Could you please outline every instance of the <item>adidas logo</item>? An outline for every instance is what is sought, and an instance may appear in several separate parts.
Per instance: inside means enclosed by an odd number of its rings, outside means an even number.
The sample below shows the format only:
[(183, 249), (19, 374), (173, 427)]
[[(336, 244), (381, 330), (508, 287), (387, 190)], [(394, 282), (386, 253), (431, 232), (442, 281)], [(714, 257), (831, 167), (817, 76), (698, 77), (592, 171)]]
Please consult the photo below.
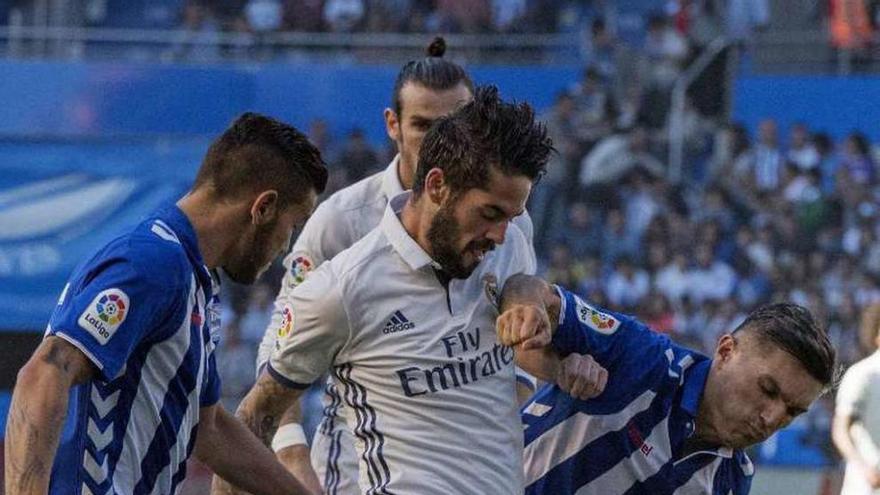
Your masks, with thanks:
[(386, 324), (383, 330), (384, 335), (409, 330), (414, 328), (415, 324), (407, 319), (400, 310), (397, 309)]

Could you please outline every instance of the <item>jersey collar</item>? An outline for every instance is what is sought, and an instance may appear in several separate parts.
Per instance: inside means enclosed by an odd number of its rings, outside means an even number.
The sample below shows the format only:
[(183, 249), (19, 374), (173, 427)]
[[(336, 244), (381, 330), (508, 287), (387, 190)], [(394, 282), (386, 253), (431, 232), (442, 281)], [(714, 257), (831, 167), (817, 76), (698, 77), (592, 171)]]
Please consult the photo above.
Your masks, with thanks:
[(405, 229), (400, 220), (399, 215), (412, 193), (408, 191), (392, 197), (387, 206), (380, 224), (382, 230), (393, 248), (413, 270), (419, 270), (427, 266), (439, 267)]
[(694, 418), (697, 416), (698, 409), (703, 393), (712, 363), (712, 359), (705, 359), (697, 363), (687, 370), (682, 388), (681, 407)]
[(176, 204), (172, 204), (158, 212), (157, 217), (168, 225), (173, 231), (195, 266), (203, 266), (204, 262), (198, 246), (198, 242), (195, 231), (190, 221), (181, 209)]
[(404, 189), (400, 181), (398, 170), (400, 155), (398, 154), (385, 169), (382, 180), (382, 191), (388, 201), (404, 192)]

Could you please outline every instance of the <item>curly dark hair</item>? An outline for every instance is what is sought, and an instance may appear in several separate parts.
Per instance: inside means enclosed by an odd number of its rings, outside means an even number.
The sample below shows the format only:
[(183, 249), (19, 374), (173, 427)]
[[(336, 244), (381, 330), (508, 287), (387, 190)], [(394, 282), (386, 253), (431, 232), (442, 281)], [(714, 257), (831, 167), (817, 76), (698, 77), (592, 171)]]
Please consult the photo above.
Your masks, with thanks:
[(217, 197), (237, 197), (243, 194), (272, 189), (279, 191), (279, 204), (283, 206), (300, 203), (309, 188), (319, 194), (324, 191), (328, 178), (328, 172), (318, 149), (296, 128), (275, 119), (255, 113), (249, 112), (238, 117), (224, 133), (212, 143), (195, 178), (194, 189), (208, 186)]
[(473, 100), (449, 116), (438, 119), (426, 134), (420, 150), (413, 190), (414, 197), (418, 197), (424, 189), (426, 176), (431, 169), (438, 168), (444, 171), (444, 178), (454, 195), (474, 188), (485, 188), (489, 179), (490, 167), (496, 167), (507, 176), (524, 175), (534, 182), (542, 176), (550, 156), (554, 149), (544, 124), (536, 121), (533, 109), (526, 103), (505, 102), (499, 96), (497, 87), (491, 85), (477, 87)]
[(750, 313), (744, 322), (734, 332), (747, 332), (757, 337), (760, 342), (774, 345), (797, 359), (808, 373), (826, 387), (833, 386), (838, 374), (835, 351), (826, 332), (815, 320), (809, 310), (796, 304), (788, 303), (777, 303), (763, 306)]

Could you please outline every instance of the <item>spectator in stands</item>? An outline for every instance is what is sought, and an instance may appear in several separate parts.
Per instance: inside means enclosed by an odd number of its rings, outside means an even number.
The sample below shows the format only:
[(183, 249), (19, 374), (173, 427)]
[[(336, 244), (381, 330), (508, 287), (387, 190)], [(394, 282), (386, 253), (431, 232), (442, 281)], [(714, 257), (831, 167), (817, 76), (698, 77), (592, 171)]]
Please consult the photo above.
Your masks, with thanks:
[(808, 127), (803, 123), (795, 123), (791, 128), (786, 159), (797, 166), (800, 171), (813, 170), (819, 166), (820, 157), (811, 138)]
[(282, 25), (283, 12), (280, 0), (248, 0), (244, 10), (246, 20), (252, 31), (258, 34), (268, 33), (278, 30)]
[(370, 174), (375, 172), (379, 163), (377, 153), (366, 140), (363, 130), (359, 128), (353, 128), (349, 135), (347, 142), (343, 144), (338, 157), (338, 165), (344, 168), (348, 184), (356, 182)]
[(821, 175), (821, 187), (823, 194), (828, 195), (834, 191), (835, 187), (835, 178), (837, 173), (838, 161), (834, 153), (834, 146), (830, 137), (825, 133), (817, 133), (812, 136), (812, 144), (817, 153), (818, 159), (818, 165)]
[(731, 296), (736, 284), (736, 273), (728, 264), (720, 260), (714, 259), (712, 246), (705, 244), (700, 244), (694, 250), (695, 264), (687, 273), (687, 295), (692, 301), (701, 302), (705, 300), (714, 301), (725, 299)]
[(589, 30), (585, 33), (583, 42), (581, 47), (583, 60), (587, 66), (593, 68), (607, 81), (613, 81), (617, 72), (617, 57), (616, 57), (618, 42), (607, 26), (604, 18), (596, 18), (590, 23)]
[(624, 215), (619, 209), (612, 209), (607, 212), (605, 225), (603, 229), (602, 247), (600, 252), (603, 265), (608, 266), (612, 266), (620, 257), (628, 257), (631, 259), (637, 256), (639, 249), (639, 239), (632, 234), (627, 228)]
[(783, 160), (779, 145), (777, 125), (774, 119), (765, 119), (759, 125), (759, 136), (757, 145), (755, 146), (752, 164), (754, 183), (760, 191), (774, 191), (779, 188), (783, 165)]
[(599, 183), (609, 183), (617, 180), (631, 170), (640, 167), (645, 171), (657, 177), (664, 176), (665, 168), (661, 162), (649, 152), (649, 138), (647, 130), (643, 127), (638, 126), (628, 133), (620, 132), (613, 134), (599, 142), (582, 160), (579, 178), (581, 184), (587, 186)]
[(592, 66), (584, 70), (583, 76), (580, 82), (570, 88), (570, 93), (574, 100), (579, 117), (579, 132), (580, 140), (590, 147), (598, 141), (611, 133), (617, 114), (617, 107), (612, 93), (607, 87), (600, 72)]
[(180, 42), (175, 43), (162, 57), (172, 61), (183, 60), (194, 62), (209, 62), (218, 60), (220, 56), (217, 43), (219, 35), (219, 26), (210, 9), (206, 6), (196, 1), (189, 1), (184, 4), (182, 12), (182, 27), (185, 32), (185, 36)]
[(323, 14), (324, 0), (285, 0), (283, 6), (283, 19), (284, 29), (289, 31), (318, 32), (325, 30)]
[(605, 290), (609, 300), (613, 306), (631, 311), (646, 297), (650, 290), (650, 279), (646, 271), (636, 265), (629, 256), (621, 256), (616, 260), (614, 269), (609, 276)]
[(356, 30), (364, 18), (365, 12), (364, 0), (326, 0), (323, 13), (325, 23), (332, 32), (351, 32)]
[(584, 202), (578, 202), (571, 205), (567, 213), (568, 220), (555, 237), (556, 243), (567, 246), (572, 256), (577, 260), (599, 255), (601, 239), (601, 226), (596, 218), (596, 214), (590, 210)]
[(493, 32), (504, 33), (516, 31), (527, 9), (527, 0), (491, 0), (491, 11), (490, 26)]
[(838, 390), (832, 433), (833, 440), (846, 462), (846, 472), (841, 495), (870, 495), (880, 488), (880, 354), (877, 350), (880, 345), (880, 304), (875, 303), (866, 308), (862, 315), (861, 333), (863, 342), (870, 345), (872, 352), (868, 357), (853, 365), (845, 374)]
[(876, 179), (876, 169), (873, 158), (871, 154), (870, 146), (866, 136), (859, 132), (854, 132), (847, 137), (844, 144), (839, 163), (839, 168), (846, 178), (848, 183), (863, 185), (873, 184)]
[(576, 110), (574, 98), (565, 91), (558, 93), (554, 106), (540, 119), (547, 124), (548, 134), (553, 140), (557, 153), (553, 154), (546, 174), (533, 190), (530, 199), (530, 209), (536, 234), (536, 241), (540, 247), (543, 240), (556, 235), (564, 218), (565, 205), (564, 198), (569, 196), (568, 191), (577, 180), (579, 162), (583, 154), (584, 145), (581, 135), (581, 116)]
[(768, 0), (728, 0), (724, 20), (726, 34), (730, 40), (734, 41), (740, 44), (747, 44), (752, 41), (753, 34), (757, 31), (765, 28), (770, 23), (770, 12)]
[(660, 14), (655, 14), (648, 19), (643, 52), (646, 57), (648, 80), (655, 85), (665, 88), (670, 87), (682, 69), (689, 52), (689, 47), (687, 41), (668, 21), (666, 17)]

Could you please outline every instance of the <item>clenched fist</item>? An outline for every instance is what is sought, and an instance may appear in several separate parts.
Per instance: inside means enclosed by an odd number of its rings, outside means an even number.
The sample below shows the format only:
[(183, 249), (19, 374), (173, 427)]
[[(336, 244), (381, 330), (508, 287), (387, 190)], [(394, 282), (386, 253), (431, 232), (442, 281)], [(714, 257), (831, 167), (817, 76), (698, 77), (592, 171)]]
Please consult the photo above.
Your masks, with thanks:
[(575, 398), (585, 400), (598, 396), (604, 391), (608, 378), (608, 372), (589, 355), (571, 354), (562, 360), (556, 379), (556, 384), (564, 391)]
[(511, 346), (521, 345), (521, 349), (525, 350), (538, 349), (549, 345), (552, 336), (550, 324), (546, 310), (538, 305), (526, 304), (513, 304), (496, 319), (496, 330), (499, 342), (506, 346)]

